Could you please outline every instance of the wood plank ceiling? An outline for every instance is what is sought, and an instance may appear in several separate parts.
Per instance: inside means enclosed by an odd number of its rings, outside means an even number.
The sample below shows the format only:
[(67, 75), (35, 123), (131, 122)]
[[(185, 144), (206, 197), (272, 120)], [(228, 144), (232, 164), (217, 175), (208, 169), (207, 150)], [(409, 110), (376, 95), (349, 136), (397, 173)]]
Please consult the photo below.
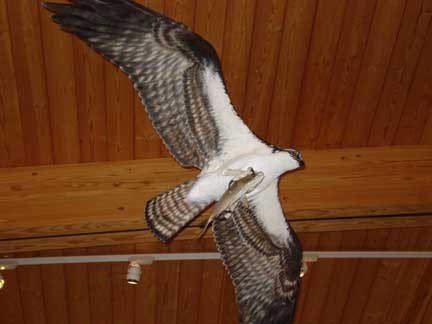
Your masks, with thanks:
[[(57, 323), (78, 324), (148, 324), (152, 323), (165, 324), (224, 324), (237, 323), (237, 312), (232, 285), (220, 261), (182, 261), (160, 262), (144, 267), (141, 284), (132, 287), (125, 282), (126, 264), (92, 264), (25, 266), (13, 271), (3, 272), (8, 284), (0, 293), (0, 322), (6, 324), (29, 323), (34, 324)], [(304, 278), (295, 320), (296, 324), (320, 323), (367, 324), (399, 323), (404, 324), (429, 324), (432, 317), (432, 262), (424, 259), (363, 260), (346, 259), (342, 260), (323, 260), (310, 264), (310, 269)], [(430, 250), (432, 246), (432, 227), (423, 228), (315, 233), (303, 233), (300, 237), (306, 250), (413, 250)], [(156, 243), (50, 251), (38, 253), (20, 253), (19, 257), (66, 255), (197, 251), (214, 251), (213, 240), (177, 241), (168, 247), (160, 243)]]
[[(327, 148), (432, 143), (432, 25), (432, 0), (367, 0), (363, 1), (351, 0), (280, 0), (268, 1), (246, 0), (140, 0), (140, 2), (187, 24), (210, 41), (220, 55), (230, 95), (239, 113), (258, 135), (280, 145), (301, 148)], [(168, 155), (153, 130), (128, 79), (113, 66), (89, 49), (80, 41), (61, 31), (51, 21), (47, 12), (41, 8), (39, 0), (3, 1), (0, 5), (0, 64), (2, 71), (0, 78), (0, 166), (12, 166), (159, 157)]]
[[(187, 24), (210, 41), (220, 55), (229, 93), (238, 112), (259, 136), (276, 144), (304, 149), (340, 148), (389, 145), (432, 144), (432, 0), (137, 0), (145, 5)], [(0, 167), (140, 159), (169, 156), (153, 129), (127, 77), (75, 38), (59, 30), (40, 6), (40, 0), (0, 1)], [(236, 323), (237, 311), (229, 279), (218, 261), (157, 263), (145, 270), (142, 285), (133, 288), (124, 285), (125, 264), (31, 266), (5, 272), (7, 287), (0, 291), (0, 322), (6, 324), (159, 323)], [(425, 260), (319, 260), (305, 277), (298, 307), (296, 323), (405, 323), (428, 324), (432, 317), (432, 262)], [(301, 238), (305, 249), (337, 250), (364, 249), (432, 249), (432, 227), (316, 233), (302, 233)], [(168, 246), (154, 243), (22, 253), (15, 256), (37, 256), (171, 251), (214, 250), (212, 241), (180, 241)]]

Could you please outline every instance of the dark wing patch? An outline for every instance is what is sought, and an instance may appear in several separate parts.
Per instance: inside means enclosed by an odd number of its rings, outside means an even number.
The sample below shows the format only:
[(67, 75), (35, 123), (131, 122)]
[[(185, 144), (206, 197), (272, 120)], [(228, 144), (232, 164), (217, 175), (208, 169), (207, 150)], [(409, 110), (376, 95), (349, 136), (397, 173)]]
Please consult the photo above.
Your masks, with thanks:
[(214, 220), (213, 229), (218, 250), (221, 254), (225, 265), (233, 281), (236, 291), (236, 297), (240, 310), (240, 322), (249, 324), (280, 323), (292, 323), (299, 286), (299, 280), (301, 261), (301, 248), (295, 233), (290, 229), (292, 235), (289, 243), (284, 247), (278, 247), (270, 240), (257, 219), (253, 207), (248, 207), (241, 202), (228, 219), (220, 217)]
[(65, 30), (75, 34), (98, 52), (110, 60), (129, 76), (138, 92), (155, 128), (171, 153), (181, 165), (202, 168), (219, 151), (218, 142), (219, 135), (202, 82), (202, 71), (209, 68), (220, 74), (220, 65), (216, 52), (210, 44), (185, 26), (131, 1), (125, 0), (75, 0), (70, 4), (44, 3), (45, 7), (54, 13), (53, 20)]

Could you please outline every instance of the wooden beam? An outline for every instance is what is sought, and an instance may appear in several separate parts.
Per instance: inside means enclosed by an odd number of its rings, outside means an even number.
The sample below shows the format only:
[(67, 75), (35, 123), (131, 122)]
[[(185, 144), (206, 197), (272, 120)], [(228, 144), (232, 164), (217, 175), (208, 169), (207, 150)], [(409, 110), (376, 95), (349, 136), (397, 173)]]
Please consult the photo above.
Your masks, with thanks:
[[(158, 242), (154, 235), (147, 229), (142, 230), (135, 230), (101, 233), (93, 233), (70, 235), (43, 237), (35, 237), (20, 239), (0, 240), (0, 253), (7, 254), (18, 252), (35, 251), (70, 248), (97, 246), (114, 246), (124, 244), (135, 244), (153, 242)], [(368, 217), (364, 217), (348, 219), (341, 219), (302, 221), (290, 221), (297, 233), (346, 231), (359, 230), (382, 229), (399, 228), (432, 227), (432, 215), (423, 215), (425, 216)], [(181, 232), (175, 239), (176, 242), (180, 240), (199, 240), (201, 228), (194, 226), (190, 226)], [(212, 231), (208, 230), (202, 238), (212, 238)]]
[[(0, 251), (12, 251), (7, 245), (15, 246), (17, 250), (43, 249), (45, 240), (51, 240), (47, 246), (59, 248), (71, 245), (65, 241), (84, 240), (88, 246), (95, 237), (115, 237), (133, 232), (146, 236), (141, 240), (155, 240), (147, 232), (143, 217), (143, 210), (146, 200), (163, 191), (196, 175), (198, 170), (182, 169), (171, 158), (134, 161), (91, 163), (0, 169)], [(320, 231), (341, 230), (347, 223), (349, 229), (374, 228), (391, 227), (396, 218), (385, 219), (389, 216), (399, 216), (398, 220), (405, 219), (418, 225), (429, 221), (429, 216), (421, 216), (432, 214), (432, 146), (400, 146), (392, 147), (307, 151), (303, 153), (307, 165), (306, 169), (286, 174), (280, 182), (280, 194), (283, 207), (288, 217), (300, 231)], [(205, 215), (190, 224), (194, 227)], [(101, 239), (99, 243), (103, 244), (111, 239)], [(405, 218), (414, 215), (418, 218)]]

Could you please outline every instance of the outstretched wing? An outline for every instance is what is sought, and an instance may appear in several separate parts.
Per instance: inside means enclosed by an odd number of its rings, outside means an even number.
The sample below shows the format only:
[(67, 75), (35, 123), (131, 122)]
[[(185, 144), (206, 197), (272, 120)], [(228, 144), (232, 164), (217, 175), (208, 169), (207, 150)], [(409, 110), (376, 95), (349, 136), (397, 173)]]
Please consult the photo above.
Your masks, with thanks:
[(301, 247), (295, 234), (288, 226), (289, 238), (284, 246), (276, 246), (265, 231), (256, 214), (258, 210), (253, 202), (248, 206), (243, 202), (234, 210), (228, 219), (220, 217), (214, 221), (213, 228), (217, 247), (222, 256), (225, 265), (233, 281), (236, 291), (236, 298), (239, 306), (241, 323), (255, 324), (274, 323), (292, 323), (299, 286), (299, 280), (301, 261)]
[(154, 126), (172, 155), (184, 166), (204, 167), (216, 156), (227, 151), (238, 149), (236, 145), (232, 148), (232, 143), (246, 142), (259, 145), (260, 141), (251, 133), (234, 111), (227, 96), (221, 73), (219, 60), (213, 46), (185, 26), (129, 0), (72, 0), (72, 4), (45, 3), (45, 7), (54, 13), (53, 19), (65, 30), (74, 33), (94, 49), (120, 67), (131, 79), (145, 106)]

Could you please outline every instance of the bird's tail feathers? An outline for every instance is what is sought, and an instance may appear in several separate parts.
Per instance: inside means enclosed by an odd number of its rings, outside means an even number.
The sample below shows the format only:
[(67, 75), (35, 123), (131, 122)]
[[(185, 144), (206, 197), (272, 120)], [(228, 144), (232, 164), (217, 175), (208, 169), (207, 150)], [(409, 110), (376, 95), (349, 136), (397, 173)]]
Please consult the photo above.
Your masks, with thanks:
[(208, 204), (203, 202), (193, 202), (187, 200), (187, 195), (197, 179), (194, 179), (181, 184), (170, 190), (160, 194), (147, 202), (145, 209), (145, 219), (150, 229), (160, 240), (165, 242), (170, 240), (174, 236), (207, 207)]

